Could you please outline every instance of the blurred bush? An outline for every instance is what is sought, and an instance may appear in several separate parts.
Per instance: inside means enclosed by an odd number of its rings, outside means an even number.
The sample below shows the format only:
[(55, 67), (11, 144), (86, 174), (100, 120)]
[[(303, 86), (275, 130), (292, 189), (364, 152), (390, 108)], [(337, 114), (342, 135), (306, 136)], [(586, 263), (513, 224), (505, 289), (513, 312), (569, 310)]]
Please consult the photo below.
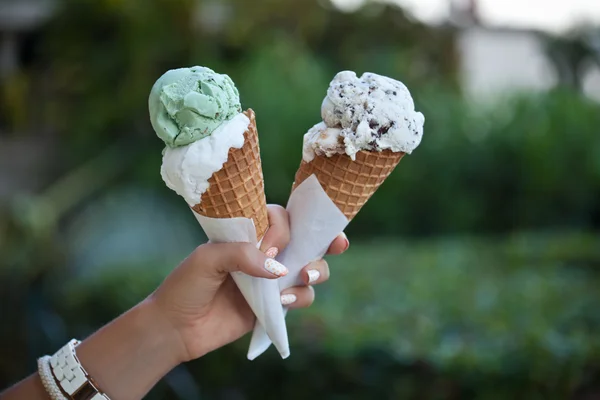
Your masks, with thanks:
[[(303, 399), (318, 394), (319, 398), (386, 399), (408, 398), (479, 399), (517, 398), (550, 399), (576, 398), (580, 390), (598, 394), (597, 377), (600, 372), (600, 320), (596, 311), (600, 298), (596, 268), (600, 263), (600, 254), (596, 235), (571, 232), (513, 235), (504, 239), (465, 237), (421, 241), (380, 240), (369, 243), (354, 243), (346, 256), (329, 259), (335, 279), (317, 289), (319, 300), (312, 308), (291, 313), (288, 319), (293, 356), (283, 363), (273, 349), (252, 363), (245, 359), (248, 338), (174, 370), (153, 392), (149, 399), (233, 399), (280, 398)], [(148, 263), (142, 268), (131, 268), (129, 262), (83, 278), (67, 278), (64, 269), (47, 270), (22, 292), (19, 301), (8, 302), (10, 292), (0, 291), (2, 316), (12, 322), (1, 327), (4, 342), (25, 343), (29, 345), (5, 347), (0, 362), (0, 385), (6, 385), (34, 368), (34, 356), (50, 352), (71, 337), (83, 337), (136, 303), (157, 286), (166, 271), (166, 265)], [(24, 288), (13, 278), (14, 291)], [(23, 348), (31, 351), (24, 359)]]

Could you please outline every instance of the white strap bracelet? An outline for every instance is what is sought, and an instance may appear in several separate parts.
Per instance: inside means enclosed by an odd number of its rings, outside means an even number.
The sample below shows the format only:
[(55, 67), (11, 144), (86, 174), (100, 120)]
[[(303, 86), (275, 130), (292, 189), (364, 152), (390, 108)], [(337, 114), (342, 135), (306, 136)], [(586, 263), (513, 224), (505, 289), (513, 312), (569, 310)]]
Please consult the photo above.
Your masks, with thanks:
[(73, 339), (55, 354), (50, 359), (50, 365), (54, 377), (64, 392), (73, 400), (110, 400), (108, 396), (100, 391), (89, 375), (82, 366), (76, 355), (75, 348), (80, 342)]
[(52, 400), (68, 400), (63, 394), (61, 390), (58, 386), (54, 377), (52, 374), (50, 366), (50, 356), (44, 356), (38, 360), (38, 374), (44, 387)]

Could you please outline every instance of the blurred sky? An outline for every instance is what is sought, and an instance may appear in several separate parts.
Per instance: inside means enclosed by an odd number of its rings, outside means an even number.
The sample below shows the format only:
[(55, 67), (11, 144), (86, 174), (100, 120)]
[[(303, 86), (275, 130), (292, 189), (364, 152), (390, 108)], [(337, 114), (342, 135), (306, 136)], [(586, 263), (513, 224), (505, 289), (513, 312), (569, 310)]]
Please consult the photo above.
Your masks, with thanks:
[[(579, 23), (588, 22), (600, 23), (600, 0), (478, 0), (479, 15), (484, 23), (496, 26), (508, 26), (526, 28), (535, 28), (553, 32), (560, 32), (568, 29)], [(402, 4), (412, 11), (415, 16), (427, 22), (439, 22), (448, 17), (451, 3), (463, 4), (469, 0), (387, 0)], [(333, 0), (339, 7), (352, 9), (358, 7), (365, 0)]]

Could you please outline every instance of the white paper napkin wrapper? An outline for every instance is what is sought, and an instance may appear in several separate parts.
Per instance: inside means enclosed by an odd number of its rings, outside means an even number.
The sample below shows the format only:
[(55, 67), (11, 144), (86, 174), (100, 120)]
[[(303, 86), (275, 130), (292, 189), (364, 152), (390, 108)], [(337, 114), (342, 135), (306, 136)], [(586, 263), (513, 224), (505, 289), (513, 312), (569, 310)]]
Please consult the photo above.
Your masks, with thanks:
[[(280, 294), (280, 288), (277, 280), (252, 277), (241, 272), (235, 272), (231, 275), (246, 300), (257, 318), (257, 323), (264, 327), (263, 331), (270, 344), (271, 340), (283, 358), (287, 358), (290, 354), (284, 313), (281, 305)], [(258, 247), (255, 227), (252, 219), (244, 218), (231, 218), (221, 219), (205, 217), (192, 211), (208, 238), (213, 243), (249, 242)], [(249, 352), (248, 359), (255, 359), (253, 353)]]
[[(303, 285), (300, 274), (302, 268), (311, 262), (319, 259), (324, 256), (332, 241), (345, 229), (349, 222), (346, 217), (331, 200), (323, 189), (315, 175), (311, 175), (292, 192), (288, 202), (287, 209), (290, 218), (291, 240), (287, 247), (276, 259), (290, 270), (289, 274), (277, 280), (280, 291), (294, 286)], [(272, 343), (273, 333), (273, 328), (265, 325), (257, 319), (247, 357), (252, 360), (265, 352)], [(287, 308), (283, 308), (283, 316), (287, 312)]]

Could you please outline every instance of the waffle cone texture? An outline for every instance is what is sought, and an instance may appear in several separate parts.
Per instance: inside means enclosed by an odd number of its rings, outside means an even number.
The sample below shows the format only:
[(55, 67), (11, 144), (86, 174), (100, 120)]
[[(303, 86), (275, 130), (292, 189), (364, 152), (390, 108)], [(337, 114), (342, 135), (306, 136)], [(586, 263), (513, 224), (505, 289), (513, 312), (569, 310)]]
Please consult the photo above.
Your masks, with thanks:
[(252, 219), (256, 229), (257, 239), (260, 241), (268, 229), (268, 219), (261, 160), (255, 114), (253, 110), (249, 110), (243, 113), (250, 119), (250, 124), (244, 135), (244, 146), (240, 149), (230, 148), (227, 161), (219, 171), (215, 172), (209, 180), (209, 189), (202, 195), (200, 203), (192, 207), (195, 212), (206, 217), (217, 218), (228, 218), (243, 217)]
[(364, 205), (399, 163), (405, 153), (387, 150), (380, 152), (359, 151), (354, 162), (347, 154), (337, 154), (330, 157), (316, 155), (312, 161), (308, 162), (302, 161), (295, 177), (294, 189), (310, 176), (314, 174), (329, 197), (349, 220), (352, 220)]

